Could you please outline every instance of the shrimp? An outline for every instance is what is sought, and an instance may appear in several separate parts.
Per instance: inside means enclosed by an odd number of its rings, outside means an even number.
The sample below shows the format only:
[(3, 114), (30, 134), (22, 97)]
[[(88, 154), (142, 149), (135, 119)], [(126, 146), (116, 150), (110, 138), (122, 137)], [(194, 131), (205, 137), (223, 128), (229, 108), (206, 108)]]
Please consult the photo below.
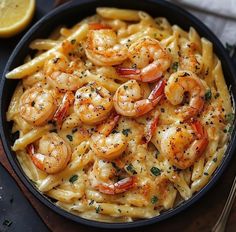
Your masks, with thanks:
[(26, 121), (32, 125), (36, 126), (40, 126), (46, 124), (53, 116), (57, 106), (56, 101), (54, 97), (52, 92), (48, 90), (41, 87), (33, 87), (31, 88), (26, 90), (20, 98), (19, 109), (20, 116)]
[(49, 133), (45, 135), (39, 140), (39, 142), (38, 153), (35, 153), (35, 149), (33, 144), (31, 144), (27, 147), (27, 151), (31, 158), (35, 166), (41, 170), (45, 171), (46, 173), (51, 174), (57, 173), (61, 171), (65, 168), (71, 157), (71, 149), (69, 145), (60, 137), (55, 133)]
[(73, 92), (69, 91), (67, 92), (66, 92), (62, 100), (61, 104), (55, 113), (53, 117), (53, 120), (57, 122), (58, 126), (61, 127), (63, 121), (67, 114), (69, 110), (70, 105), (73, 104), (74, 100), (74, 96)]
[(129, 48), (128, 54), (129, 58), (135, 67), (136, 68), (126, 68), (118, 67), (117, 70), (118, 74), (125, 77), (137, 80), (143, 82), (151, 82), (156, 81), (163, 76), (166, 70), (170, 67), (171, 61), (171, 57), (169, 53), (161, 47), (160, 43), (156, 40), (149, 37), (145, 37), (132, 44)]
[(137, 81), (135, 80), (131, 80), (121, 85), (117, 90), (113, 98), (114, 106), (117, 112), (122, 115), (125, 116), (134, 117), (138, 117), (147, 113), (153, 109), (157, 104), (159, 102), (163, 95), (165, 85), (165, 81), (161, 81), (157, 83), (157, 84), (152, 91), (147, 99), (141, 99), (143, 96), (142, 91)]
[(207, 147), (208, 143), (208, 136), (206, 131), (199, 121), (191, 122), (191, 128), (187, 125), (175, 126), (168, 128), (163, 135), (161, 142), (161, 148), (162, 152), (166, 155), (169, 160), (171, 164), (181, 169), (185, 169), (193, 165), (203, 154)]
[(44, 68), (44, 72), (47, 77), (47, 81), (52, 87), (57, 88), (63, 90), (67, 90), (72, 91), (77, 90), (80, 86), (84, 85), (83, 84), (79, 77), (81, 72), (85, 71), (84, 70), (82, 62), (79, 62), (79, 60), (73, 61), (69, 61), (66, 56), (60, 53), (57, 53), (54, 58), (46, 62)]
[(204, 103), (204, 98), (206, 91), (205, 85), (201, 79), (193, 73), (189, 71), (179, 71), (177, 72), (172, 74), (169, 79), (165, 88), (165, 94), (167, 98), (167, 99), (171, 104), (176, 105), (180, 104), (184, 101), (185, 93), (189, 93), (189, 105), (185, 105), (178, 109), (177, 112), (181, 115), (184, 120), (186, 120), (197, 115), (203, 109)]
[(120, 156), (125, 150), (127, 146), (127, 143), (125, 135), (120, 132), (115, 133), (111, 133), (111, 132), (115, 127), (117, 124), (119, 120), (120, 116), (118, 115), (111, 114), (107, 121), (104, 123), (98, 126), (97, 133), (96, 133), (91, 136), (91, 147), (95, 154), (100, 158), (108, 160), (112, 160)]
[(75, 96), (74, 109), (75, 113), (79, 116), (80, 120), (86, 124), (93, 125), (97, 124), (106, 119), (113, 107), (112, 98), (112, 97), (109, 91), (103, 87), (96, 84), (96, 83), (92, 82), (81, 88), (77, 90)]
[(127, 57), (128, 51), (126, 47), (125, 46), (118, 43), (117, 35), (116, 34), (113, 30), (109, 29), (101, 29), (99, 30), (90, 30), (88, 33), (85, 49), (86, 55), (91, 62), (96, 65), (103, 66), (109, 66), (121, 64)]
[(100, 192), (105, 194), (112, 195), (123, 193), (135, 187), (136, 185), (136, 177), (134, 176), (129, 176), (117, 182), (113, 182), (112, 179), (116, 179), (119, 175), (111, 163), (106, 161), (100, 160), (96, 160), (93, 166), (93, 168), (89, 175), (89, 179), (91, 183), (92, 186)]

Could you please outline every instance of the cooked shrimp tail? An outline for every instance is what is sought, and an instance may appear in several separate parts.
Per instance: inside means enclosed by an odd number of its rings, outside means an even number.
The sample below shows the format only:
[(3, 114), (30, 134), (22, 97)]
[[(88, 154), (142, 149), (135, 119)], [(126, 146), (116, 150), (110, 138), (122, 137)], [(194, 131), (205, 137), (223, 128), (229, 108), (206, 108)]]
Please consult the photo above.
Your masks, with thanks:
[(96, 188), (102, 193), (110, 195), (113, 195), (125, 192), (130, 189), (135, 187), (136, 185), (136, 178), (133, 176), (132, 176), (121, 180), (113, 184), (107, 184), (103, 183), (98, 185), (97, 186)]
[(106, 136), (108, 136), (110, 134), (117, 124), (120, 118), (120, 115), (116, 114), (117, 113), (112, 113), (109, 117), (105, 123), (99, 125), (98, 128), (98, 132), (104, 134)]
[(165, 82), (166, 81), (162, 80), (161, 81), (157, 83), (157, 84), (152, 91), (149, 96), (148, 99), (137, 101), (136, 104), (137, 111), (139, 116), (147, 113), (153, 109), (156, 106), (163, 96), (165, 86)]
[(35, 153), (35, 149), (33, 144), (29, 144), (26, 148), (28, 154), (30, 155), (31, 159), (35, 166), (41, 170), (44, 170), (43, 161), (44, 161), (44, 157), (43, 155), (39, 153)]
[(145, 138), (146, 142), (145, 140), (146, 143), (150, 142), (151, 139), (156, 129), (158, 124), (159, 118), (160, 113), (157, 110), (154, 114), (153, 118), (147, 122), (145, 129)]
[(197, 137), (198, 137), (198, 138), (197, 142), (198, 141), (195, 146), (196, 146), (196, 151), (200, 157), (202, 155), (205, 150), (208, 145), (209, 141), (208, 140), (208, 136), (207, 132), (200, 122), (201, 121), (195, 120), (192, 124), (191, 122), (191, 126), (195, 132)]
[(57, 125), (61, 128), (62, 123), (65, 118), (67, 115), (70, 105), (72, 105), (74, 101), (74, 96), (73, 92), (69, 91), (67, 92), (66, 92), (59, 107), (55, 113), (53, 117), (53, 120), (57, 122)]

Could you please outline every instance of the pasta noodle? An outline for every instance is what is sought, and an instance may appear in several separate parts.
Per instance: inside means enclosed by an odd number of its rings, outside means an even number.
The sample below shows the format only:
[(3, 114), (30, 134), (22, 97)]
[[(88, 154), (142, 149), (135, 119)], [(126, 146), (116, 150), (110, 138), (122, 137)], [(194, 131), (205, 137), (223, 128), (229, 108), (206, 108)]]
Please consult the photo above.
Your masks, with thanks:
[(47, 39), (37, 39), (31, 42), (30, 48), (36, 50), (35, 56), (26, 56), (25, 63), (9, 72), (6, 78), (19, 80), (6, 114), (8, 121), (13, 121), (12, 133), (20, 132), (12, 147), (25, 174), (30, 178), (41, 193), (53, 199), (56, 205), (72, 213), (91, 220), (111, 222), (127, 222), (156, 216), (176, 206), (181, 202), (190, 198), (207, 184), (222, 161), (230, 135), (230, 127), (234, 118), (229, 90), (225, 82), (220, 60), (214, 53), (212, 43), (205, 38), (201, 38), (195, 29), (190, 27), (189, 31), (185, 31), (177, 25), (171, 25), (165, 17), (154, 18), (143, 11), (100, 7), (95, 15), (82, 20), (71, 28), (58, 26)]

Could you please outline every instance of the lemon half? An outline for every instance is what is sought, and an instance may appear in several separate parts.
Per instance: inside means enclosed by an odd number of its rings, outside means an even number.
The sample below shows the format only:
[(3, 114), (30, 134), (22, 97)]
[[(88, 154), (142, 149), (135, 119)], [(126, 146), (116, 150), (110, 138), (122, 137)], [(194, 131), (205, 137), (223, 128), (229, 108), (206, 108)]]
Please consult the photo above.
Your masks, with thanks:
[(0, 0), (0, 37), (9, 37), (14, 35), (18, 33), (24, 29), (30, 22), (33, 16), (35, 8), (35, 0)]

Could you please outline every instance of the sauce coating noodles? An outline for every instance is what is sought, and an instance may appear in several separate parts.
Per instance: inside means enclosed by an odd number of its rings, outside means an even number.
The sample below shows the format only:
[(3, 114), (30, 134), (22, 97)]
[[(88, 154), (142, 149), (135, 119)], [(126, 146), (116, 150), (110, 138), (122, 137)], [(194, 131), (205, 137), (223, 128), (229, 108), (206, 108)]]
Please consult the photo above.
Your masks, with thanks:
[(37, 51), (33, 57), (27, 57), (27, 62), (8, 73), (7, 78), (20, 79), (9, 106), (6, 119), (13, 122), (12, 133), (19, 132), (19, 137), (12, 146), (24, 171), (42, 193), (54, 199), (57, 205), (72, 213), (92, 220), (112, 222), (125, 222), (157, 216), (163, 211), (173, 208), (181, 201), (186, 200), (206, 185), (223, 158), (230, 135), (230, 129), (234, 116), (229, 91), (225, 82), (220, 61), (213, 51), (212, 42), (200, 37), (194, 28), (185, 31), (176, 25), (171, 25), (165, 17), (154, 18), (145, 12), (139, 11), (103, 7), (97, 9), (97, 14), (83, 20), (71, 28), (59, 27), (48, 39), (37, 39), (29, 46)]

